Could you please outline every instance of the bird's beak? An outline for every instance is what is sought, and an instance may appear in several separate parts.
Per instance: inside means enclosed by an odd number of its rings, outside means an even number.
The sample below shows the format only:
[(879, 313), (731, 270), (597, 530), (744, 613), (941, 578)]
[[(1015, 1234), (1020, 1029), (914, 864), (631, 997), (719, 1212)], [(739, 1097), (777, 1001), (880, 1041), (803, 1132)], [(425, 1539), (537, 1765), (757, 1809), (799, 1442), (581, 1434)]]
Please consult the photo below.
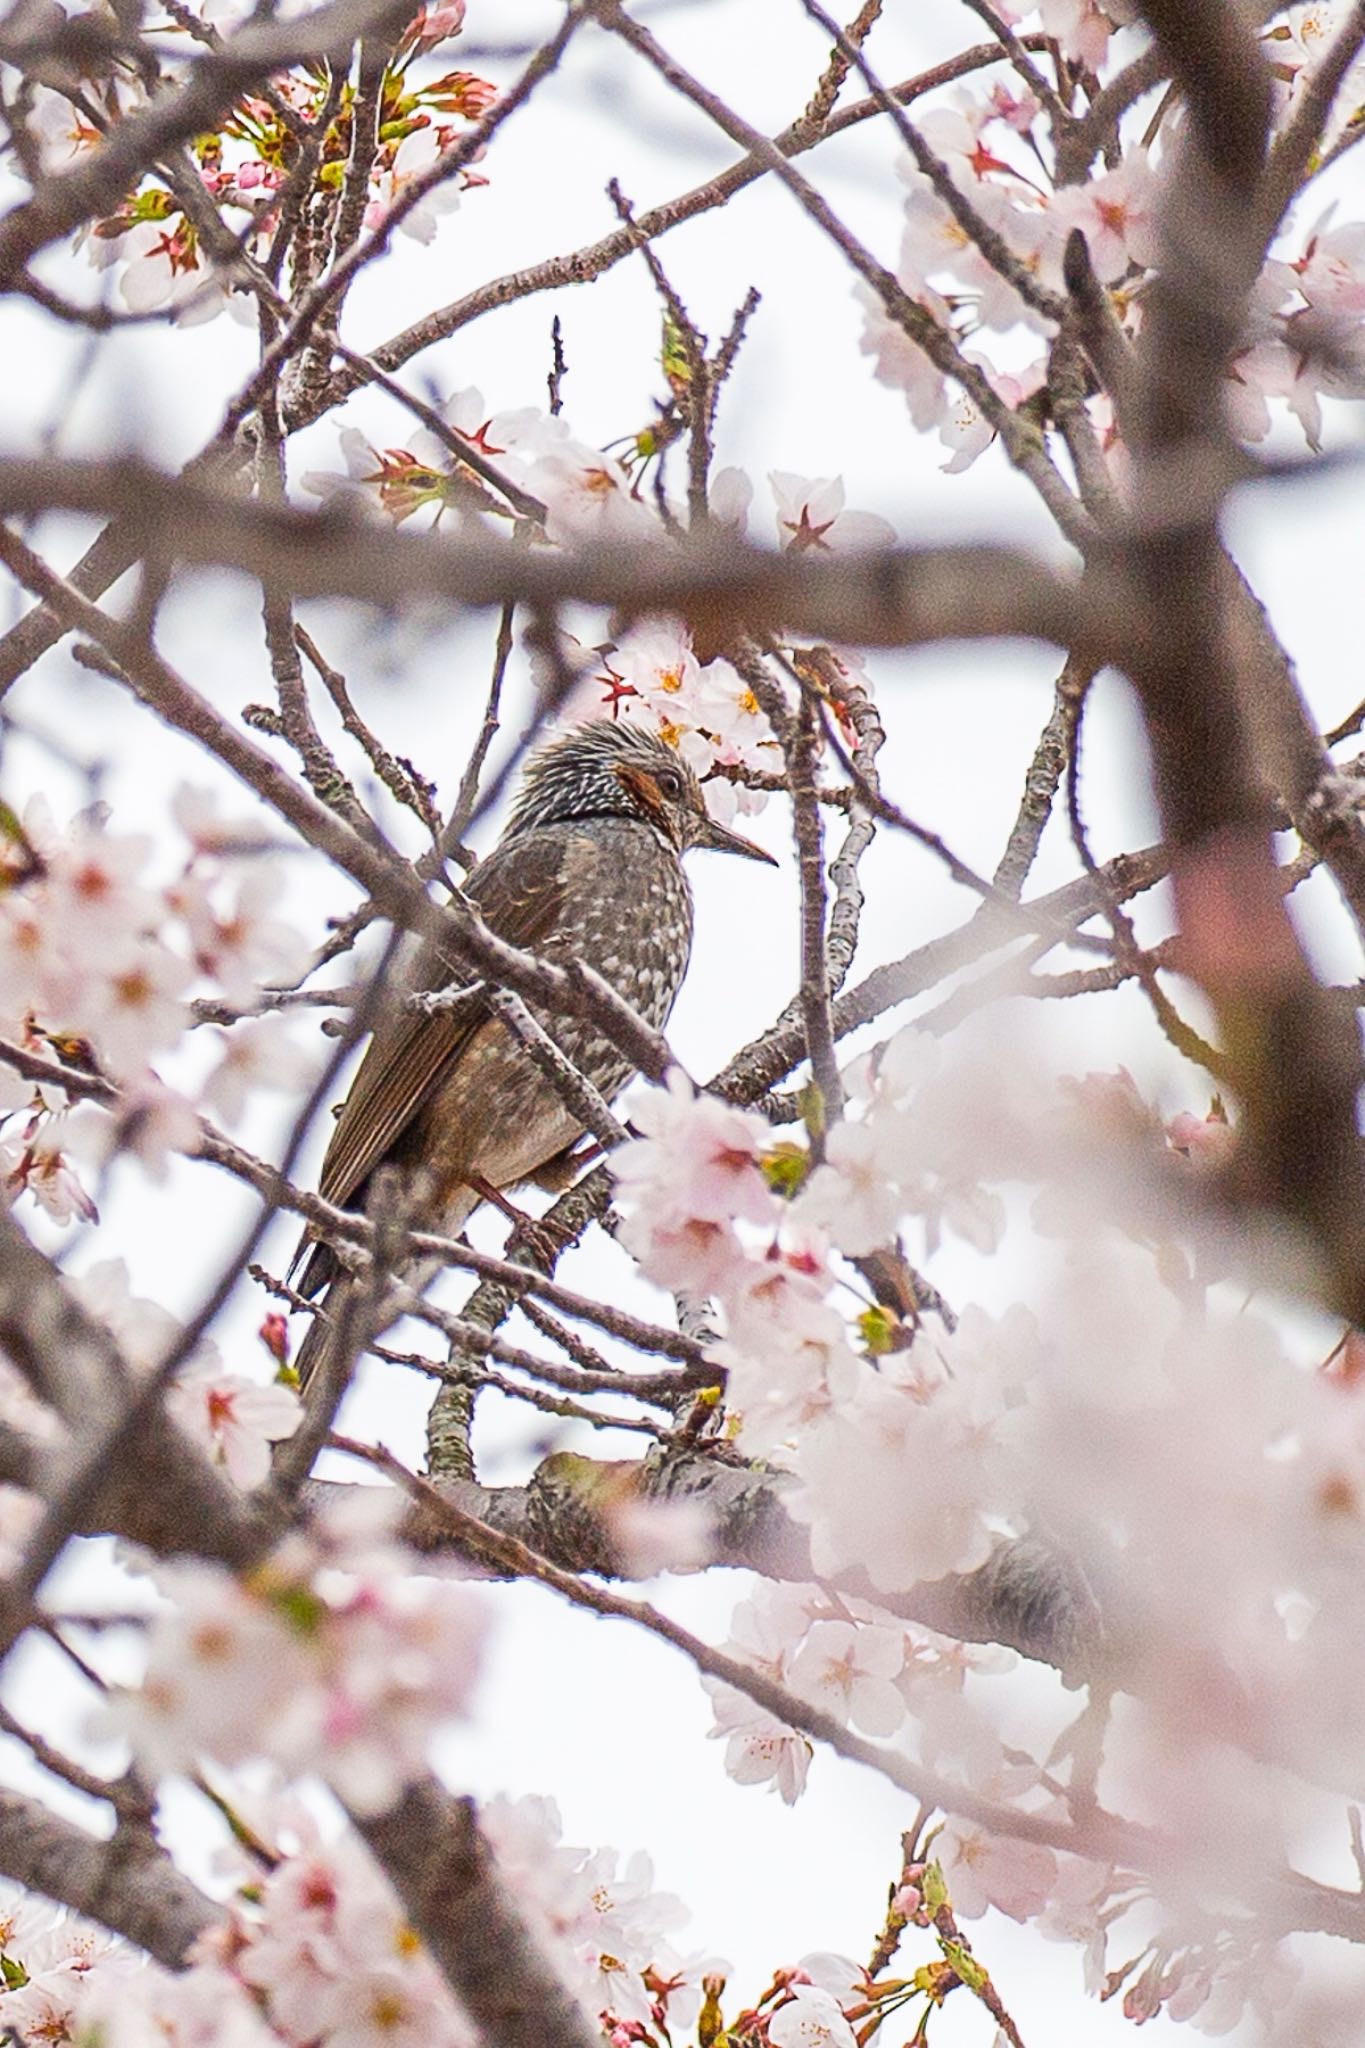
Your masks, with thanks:
[(695, 843), (700, 847), (734, 854), (770, 865), (779, 864), (773, 855), (752, 841), (721, 825), (707, 814), (702, 821), (702, 828)]

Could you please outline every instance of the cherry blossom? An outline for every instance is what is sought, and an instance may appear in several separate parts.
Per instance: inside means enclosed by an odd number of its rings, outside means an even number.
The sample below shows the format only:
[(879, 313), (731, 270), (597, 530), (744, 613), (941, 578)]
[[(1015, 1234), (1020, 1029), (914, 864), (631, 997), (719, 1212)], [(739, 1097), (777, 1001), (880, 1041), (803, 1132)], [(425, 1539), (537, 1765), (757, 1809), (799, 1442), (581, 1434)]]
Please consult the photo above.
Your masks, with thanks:
[(463, 27), (466, 10), (465, 0), (436, 0), (436, 4), (423, 4), (406, 33), (417, 48), (424, 50), (458, 35)]
[[(390, 164), (379, 172), (372, 183), (374, 195), (366, 210), (365, 223), (372, 231), (383, 227), (394, 207), (416, 181), (423, 179), (439, 164), (446, 145), (439, 129), (423, 125), (402, 138)], [(440, 217), (459, 208), (460, 191), (454, 176), (429, 186), (419, 201), (400, 215), (397, 224), (401, 233), (426, 246), (436, 237)], [(452, 143), (455, 139), (453, 131), (444, 131)]]
[[(245, 1585), (218, 1566), (180, 1561), (158, 1569), (157, 1582), (170, 1603), (148, 1632), (146, 1676), (140, 1689), (126, 1694), (113, 1712), (139, 1755), (157, 1771), (181, 1769), (205, 1755), (230, 1766), (264, 1754), (296, 1773), (324, 1767), (329, 1780), (357, 1810), (382, 1811), (425, 1766), (431, 1732), (467, 1710), (481, 1652), (484, 1610), (470, 1590), (452, 1579), (418, 1576), (406, 1551), (390, 1537), (394, 1500), (380, 1489), (348, 1488), (348, 1495), (380, 1494), (379, 1504), (352, 1498), (330, 1508), (307, 1537), (292, 1537)], [(249, 1443), (285, 1421), (282, 1411), (265, 1418), (247, 1406), (238, 1438), (229, 1440), (221, 1395), (208, 1426), (255, 1470), (261, 1453)], [(246, 1400), (236, 1387), (226, 1388), (234, 1408)]]
[(59, 170), (100, 142), (100, 132), (87, 117), (65, 94), (39, 84), (33, 90), (33, 105), (29, 120), (30, 131), (38, 145), (46, 167)]
[(149, 1299), (131, 1295), (127, 1266), (121, 1258), (99, 1261), (71, 1279), (72, 1289), (87, 1309), (108, 1328), (130, 1365), (143, 1370), (154, 1367), (181, 1331), (176, 1319), (157, 1303)]
[(281, 848), (282, 843), (263, 819), (249, 814), (224, 815), (220, 792), (206, 786), (181, 783), (171, 798), (171, 814), (178, 829), (188, 843), (191, 861), (207, 857), (227, 857), (235, 855), (256, 855)]
[(725, 1766), (729, 1776), (739, 1784), (771, 1784), (786, 1805), (793, 1805), (804, 1789), (812, 1754), (810, 1741), (758, 1707), (734, 1689), (710, 1680), (702, 1681), (711, 1697), (715, 1723), (710, 1735), (726, 1740)]
[(788, 472), (774, 471), (768, 477), (776, 502), (779, 539), (785, 551), (798, 553), (810, 550), (838, 552), (893, 545), (896, 535), (891, 523), (877, 514), (844, 509), (845, 488), (841, 478), (811, 480)]
[(607, 1508), (605, 1515), (613, 1545), (630, 1577), (644, 1580), (664, 1572), (685, 1571), (702, 1567), (714, 1554), (714, 1518), (702, 1504), (685, 1501), (655, 1501), (631, 1497)]
[(774, 2048), (856, 2048), (857, 2039), (836, 1998), (816, 1986), (795, 1983), (790, 1986), (787, 2000), (773, 2014), (768, 2024), (768, 2039)]
[(218, 1034), (223, 1054), (202, 1086), (202, 1100), (233, 1127), (240, 1121), (252, 1092), (261, 1087), (289, 1092), (301, 1085), (308, 1076), (310, 1061), (293, 1036), (288, 1019), (278, 1014), (243, 1020)]
[[(1286, 9), (1262, 31), (1283, 121), (1293, 112), (1305, 83), (1311, 78), (1349, 20), (1349, 7), (1340, 0), (1312, 0)], [(1337, 91), (1332, 116), (1326, 128), (1324, 140), (1331, 147), (1349, 125), (1358, 110), (1365, 85), (1365, 64), (1357, 53)]]
[[(247, 1007), (257, 998), (262, 976), (296, 974), (306, 961), (299, 935), (274, 913), (281, 892), (281, 871), (259, 855), (268, 843), (254, 822), (222, 821), (204, 794), (188, 791), (176, 803), (191, 845), (183, 873), (160, 885), (148, 873), (153, 845), (148, 835), (120, 833), (101, 812), (86, 812), (61, 829), (43, 804), (27, 805), (4, 858), (16, 880), (0, 891), (0, 978), (5, 990), (0, 1025), (27, 1047), (111, 1076), (125, 1085), (108, 1110), (85, 1107), (53, 1121), (62, 1099), (56, 1090), (24, 1091), (5, 1080), (0, 1115), (28, 1110), (22, 1133), (13, 1121), (0, 1137), (10, 1194), (29, 1192), (59, 1220), (92, 1215), (93, 1200), (80, 1184), (80, 1160), (103, 1164), (117, 1151), (136, 1157), (152, 1178), (164, 1178), (170, 1154), (197, 1150), (201, 1136), (196, 1105), (148, 1066), (149, 1060), (180, 1045), (191, 1019), (187, 998), (199, 974), (208, 976), (232, 999)], [(209, 1087), (237, 1115), (253, 1085), (293, 1087), (300, 1077), (297, 1058), (273, 1028), (255, 1058), (249, 1033)]]
[(1101, 9), (1096, 0), (1039, 0), (1038, 10), (1045, 32), (1058, 38), (1065, 55), (1096, 71), (1104, 64), (1116, 20), (1126, 18), (1126, 12), (1120, 4)]
[[(353, 1833), (324, 1840), (309, 1812), (285, 1809), (289, 1849), (264, 1877), (248, 1872), (258, 1903), (244, 1908), (224, 1947), (224, 1968), (253, 1990), (285, 2040), (319, 2041), (320, 2048), (377, 2048), (390, 2040), (431, 2042), (434, 2048), (472, 2048), (473, 2034), (409, 1925), (387, 1882)], [(275, 1838), (270, 1809), (254, 1823)]]
[(1093, 266), (1100, 279), (1111, 283), (1123, 277), (1133, 263), (1146, 268), (1156, 263), (1158, 252), (1155, 230), (1157, 204), (1156, 177), (1144, 152), (1131, 148), (1121, 165), (1059, 195), (1055, 203), (1065, 226), (1083, 230)]
[[(931, 1347), (921, 1338), (908, 1353), (893, 1354), (880, 1373), (864, 1371), (854, 1394), (805, 1432), (795, 1463), (802, 1484), (790, 1501), (793, 1514), (810, 1525), (813, 1561), (823, 1575), (862, 1565), (880, 1591), (898, 1590), (946, 1573), (970, 1571), (984, 1562), (993, 1547), (993, 1521), (1020, 1509), (1021, 1478), (1010, 1455), (1014, 1418), (1005, 1373), (976, 1370), (949, 1378), (945, 1363), (958, 1338)], [(976, 1311), (963, 1343), (979, 1335)], [(999, 1364), (1010, 1355), (1002, 1345)]]
[(98, 1724), (124, 1732), (144, 1766), (157, 1773), (192, 1769), (205, 1755), (230, 1766), (255, 1755), (296, 1699), (312, 1690), (313, 1672), (307, 1645), (266, 1602), (256, 1597), (220, 1566), (185, 1562), (162, 1566), (157, 1580), (170, 1605), (152, 1624), (147, 1643), (148, 1667), (141, 1687), (115, 1702)]
[(32, 1121), (23, 1137), (0, 1139), (0, 1199), (11, 1201), (26, 1192), (55, 1223), (64, 1225), (76, 1220), (91, 1223), (99, 1220), (96, 1204), (83, 1185), (76, 1166), (66, 1148), (69, 1141), (68, 1119), (62, 1115)]
[(902, 1631), (872, 1627), (857, 1627), (848, 1621), (832, 1620), (814, 1622), (786, 1672), (792, 1689), (818, 1706), (827, 1707), (869, 1735), (884, 1736), (894, 1733), (905, 1717), (905, 1700), (891, 1681), (899, 1675), (903, 1664)]
[(546, 505), (545, 532), (551, 541), (570, 546), (661, 539), (661, 531), (656, 513), (638, 497), (629, 474), (616, 459), (566, 435), (550, 439), (525, 472), (526, 488)]
[(954, 1912), (960, 1918), (980, 1918), (991, 1905), (1017, 1921), (1031, 1920), (1047, 1906), (1057, 1874), (1057, 1858), (1047, 1846), (1004, 1835), (992, 1836), (977, 1825), (953, 1817), (935, 1839), (935, 1854), (948, 1886)]
[(827, 1135), (825, 1160), (814, 1172), (801, 1198), (803, 1219), (825, 1227), (840, 1249), (851, 1255), (865, 1254), (894, 1238), (904, 1206), (896, 1172), (910, 1134), (909, 1120), (893, 1113), (858, 1122), (843, 1121)]
[(105, 1060), (117, 1075), (136, 1071), (150, 1053), (175, 1046), (187, 1025), (188, 1013), (184, 997), (194, 975), (189, 963), (159, 941), (131, 940), (119, 959), (110, 962), (102, 975), (91, 977), (87, 985), (87, 998), (77, 1013), (98, 1045)]
[(663, 1200), (674, 1214), (717, 1223), (739, 1218), (765, 1223), (772, 1215), (772, 1198), (758, 1162), (771, 1130), (761, 1117), (696, 1093), (679, 1069), (671, 1068), (662, 1089), (639, 1090), (628, 1103), (630, 1118), (643, 1135), (622, 1145), (612, 1157), (617, 1180), (639, 1200)]
[(214, 1462), (223, 1464), (234, 1483), (245, 1490), (263, 1483), (270, 1472), (270, 1445), (294, 1435), (303, 1417), (299, 1398), (289, 1387), (263, 1384), (223, 1370), (214, 1362), (205, 1361), (185, 1368), (177, 1377), (167, 1396), (167, 1409), (184, 1430), (209, 1453)]
[(262, 982), (274, 978), (285, 980), (300, 973), (306, 963), (297, 932), (275, 914), (282, 893), (279, 869), (267, 862), (252, 862), (240, 873), (216, 886), (200, 877), (189, 878), (180, 886), (176, 900), (187, 925), (199, 970), (215, 979), (231, 1001), (249, 1003)]
[(167, 1086), (150, 1070), (130, 1082), (109, 1114), (93, 1116), (81, 1124), (76, 1149), (102, 1164), (117, 1152), (135, 1157), (153, 1182), (165, 1182), (171, 1156), (196, 1153), (203, 1139), (199, 1114), (188, 1098)]
[(712, 520), (741, 534), (746, 531), (748, 514), (753, 498), (753, 485), (746, 472), (734, 466), (723, 466), (712, 472), (708, 492), (708, 508)]

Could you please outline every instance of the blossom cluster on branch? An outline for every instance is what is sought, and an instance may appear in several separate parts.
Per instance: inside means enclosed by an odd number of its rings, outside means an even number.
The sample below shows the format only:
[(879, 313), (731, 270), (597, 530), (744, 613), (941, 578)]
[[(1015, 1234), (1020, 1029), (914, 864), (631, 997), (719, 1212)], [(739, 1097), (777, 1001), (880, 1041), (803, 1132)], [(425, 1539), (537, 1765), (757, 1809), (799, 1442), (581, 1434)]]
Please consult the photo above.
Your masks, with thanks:
[[(1065, 303), (1064, 259), (1069, 236), (1078, 229), (1124, 335), (1134, 343), (1141, 332), (1146, 293), (1159, 263), (1163, 180), (1183, 132), (1178, 114), (1153, 125), (1153, 141), (1128, 140), (1101, 171), (1061, 174), (1049, 150), (1050, 116), (1031, 88), (997, 82), (987, 88), (960, 86), (919, 120), (919, 131), (935, 163), (929, 172), (910, 154), (900, 159), (906, 194), (897, 280), (939, 325), (957, 336), (1003, 406), (1026, 409), (1049, 382), (1049, 356), (1023, 353), (1020, 338), (1055, 339), (1059, 322), (1034, 287)], [(1287, 220), (1251, 297), (1246, 335), (1228, 365), (1225, 396), (1234, 430), (1250, 443), (1265, 440), (1280, 404), (1297, 421), (1311, 449), (1323, 445), (1323, 399), (1365, 397), (1365, 223), (1337, 220), (1332, 206), (1311, 221)], [(943, 467), (952, 473), (968, 467), (994, 441), (999, 425), (975, 394), (950, 377), (912, 340), (875, 290), (863, 284), (864, 346), (881, 381), (903, 392), (914, 426), (936, 432), (951, 456)], [(1348, 5), (1294, 6), (1262, 32), (1276, 85), (1278, 134), (1288, 127), (1339, 31), (1350, 23)], [(1094, 72), (1105, 64), (1113, 31), (1131, 10), (1069, 0), (1032, 11), (1001, 5), (995, 11), (1013, 25), (1038, 12), (1068, 58)], [(1340, 86), (1322, 154), (1351, 139), (1365, 114), (1365, 60), (1356, 57)], [(1099, 390), (1086, 400), (1094, 429), (1121, 482), (1127, 474), (1111, 394)], [(995, 260), (945, 195), (945, 182), (966, 200), (974, 220), (1003, 244), (1004, 261)]]
[[(1066, 1559), (1138, 1617), (1151, 1697), (1113, 1729), (1108, 1772), (1174, 1826), (1199, 1805), (1199, 1834), (1244, 1868), (1283, 1852), (1270, 1794), (1281, 1767), (1348, 1766), (1365, 1615), (1349, 1587), (1364, 1564), (1365, 1418), (1358, 1374), (1337, 1348), (1318, 1370), (1232, 1287), (1215, 1241), (1176, 1223), (1177, 1204), (1235, 1139), (1220, 1110), (1205, 1122), (1185, 1111), (1164, 1127), (1125, 1074), (1048, 1089), (1041, 1076), (944, 1055), (935, 1040), (909, 1027), (844, 1072), (845, 1117), (825, 1134), (820, 1163), (757, 1116), (697, 1094), (679, 1074), (630, 1100), (637, 1136), (613, 1154), (624, 1242), (657, 1284), (710, 1296), (724, 1315), (711, 1355), (726, 1374), (726, 1438), (797, 1479), (788, 1507), (810, 1530), (812, 1560), (826, 1584), (868, 1583), (886, 1598), (983, 1565), (1008, 1533), (1047, 1529)], [(1070, 1858), (1008, 1827), (1007, 1814), (1066, 1820), (1078, 1752), (1053, 1763), (1009, 1737), (1010, 1701), (962, 1689), (964, 1672), (1000, 1666), (911, 1627), (877, 1603), (815, 1587), (766, 1589), (740, 1604), (729, 1651), (862, 1735), (898, 1738), (927, 1767), (998, 1807), (1005, 1831), (950, 1818), (936, 1849), (960, 1916), (995, 1908), (1086, 1946), (1096, 1987), (1127, 1985), (1130, 2003), (1215, 2021), (1259, 1998), (1268, 1980), (1265, 1946), (1182, 1941), (1184, 1871), (1170, 1892), (1107, 1861)], [(967, 1304), (949, 1329), (935, 1312), (904, 1322), (883, 1304), (860, 1304), (854, 1260), (917, 1234), (916, 1257), (950, 1230), (986, 1253), (1030, 1229), (999, 1189), (1032, 1183), (1031, 1296), (998, 1314)], [(707, 1679), (731, 1776), (799, 1798), (811, 1760), (810, 1741), (722, 1681)], [(1235, 1730), (1277, 1764), (1209, 1774), (1207, 1748)], [(1156, 1943), (1114, 1967), (1139, 1898), (1172, 1916)], [(1225, 1719), (1210, 1723), (1210, 1697), (1226, 1690)]]
[[(135, 1155), (155, 1177), (164, 1177), (168, 1154), (198, 1149), (201, 1108), (237, 1123), (252, 1088), (295, 1089), (306, 1071), (306, 1059), (280, 1016), (250, 1017), (265, 982), (299, 973), (308, 957), (302, 936), (277, 914), (284, 883), (276, 851), (255, 822), (223, 818), (204, 792), (185, 786), (173, 804), (184, 858), (168, 879), (154, 879), (152, 837), (119, 831), (99, 809), (79, 816), (61, 829), (39, 798), (17, 814), (0, 810), (0, 1036), (13, 1045), (120, 1084), (116, 1110), (88, 1099), (69, 1104), (59, 1083), (32, 1082), (20, 1068), (0, 1065), (0, 1185), (8, 1201), (27, 1193), (58, 1223), (98, 1214), (80, 1173), (119, 1150)], [(189, 998), (196, 989), (210, 991), (243, 1012), (244, 1021), (214, 1033), (219, 1055), (198, 1086), (198, 1103), (161, 1079), (151, 1062), (179, 1050), (194, 1020)]]
[[(221, 249), (208, 245), (196, 198), (223, 222), (257, 261), (267, 264), (279, 226), (282, 199), (302, 161), (321, 209), (335, 208), (359, 118), (369, 122), (369, 198), (362, 217), (367, 229), (381, 231), (397, 200), (437, 165), (496, 98), (489, 82), (463, 69), (431, 77), (431, 53), (461, 32), (465, 0), (440, 0), (417, 11), (387, 63), (372, 100), (349, 85), (335, 98), (324, 66), (276, 74), (265, 92), (242, 98), (221, 130), (196, 139), (186, 171), (192, 191), (156, 175), (145, 178), (116, 211), (93, 222), (79, 237), (96, 268), (117, 267), (120, 296), (132, 313), (170, 309), (185, 323), (211, 318), (226, 307), (249, 317), (249, 309), (221, 268)], [(58, 171), (96, 147), (117, 123), (148, 102), (147, 79), (121, 67), (95, 90), (82, 94), (40, 85), (34, 95), (29, 127), (43, 167)], [(250, 14), (237, 0), (209, 0), (194, 16), (187, 8), (168, 25), (168, 43), (207, 42), (212, 49)], [(462, 167), (458, 181), (443, 182), (399, 214), (397, 228), (423, 243), (435, 237), (439, 215), (458, 206), (460, 191), (485, 182), (480, 173)], [(174, 76), (175, 52), (166, 67)]]
[[(49, 534), (0, 527), (0, 558), (41, 606), (0, 638), (0, 688), (72, 630), (91, 669), (208, 751), (266, 807), (244, 823), (187, 787), (156, 838), (97, 805), (60, 826), (43, 802), (0, 807), (0, 1213), (25, 1286), (0, 1269), (0, 1633), (67, 1661), (90, 1705), (69, 1755), (0, 1698), (3, 1734), (113, 1817), (109, 1847), (0, 1799), (0, 1865), (128, 1932), (0, 1899), (0, 2030), (23, 2044), (176, 2048), (841, 2048), (925, 2038), (950, 1993), (1020, 2048), (1019, 2026), (959, 1923), (997, 1912), (1080, 1948), (1087, 1988), (1127, 2011), (1316, 2040), (1297, 1933), (1365, 1936), (1361, 1824), (1357, 1708), (1365, 1680), (1365, 1346), (1357, 1331), (1365, 1206), (1356, 985), (1325, 989), (1284, 901), (1321, 863), (1365, 929), (1359, 768), (1341, 773), (1307, 711), (1286, 658), (1221, 548), (1218, 496), (1287, 415), (1320, 452), (1336, 399), (1365, 397), (1365, 226), (1312, 189), (1365, 135), (1365, 9), (1334, 0), (1261, 11), (1160, 0), (972, 0), (990, 40), (891, 88), (877, 74), (877, 5), (839, 29), (809, 0), (825, 67), (778, 139), (755, 131), (617, 0), (573, 4), (504, 84), (449, 65), (466, 0), (259, 9), (242, 0), (73, 13), (30, 0), (0, 27), (0, 115), (25, 197), (0, 219), (0, 287), (76, 330), (251, 312), (260, 354), (186, 478), (223, 493), (221, 562), (249, 516), (269, 538), (262, 638), (279, 708), (226, 714), (172, 668), (159, 615), (176, 539), (131, 502), (69, 572), (44, 563)], [(786, 574), (828, 556), (885, 645), (926, 639), (890, 520), (847, 504), (844, 478), (767, 470), (768, 501), (726, 449), (723, 400), (758, 290), (712, 352), (659, 255), (665, 236), (763, 177), (842, 258), (865, 357), (959, 473), (994, 445), (1026, 480), (1126, 623), (1115, 639), (1147, 730), (1163, 845), (1096, 863), (1078, 762), (1092, 668), (1057, 572), (1064, 668), (997, 865), (979, 873), (898, 803), (880, 752), (900, 713), (851, 648), (793, 645), (790, 617), (724, 582), (726, 554)], [(447, 1731), (475, 1722), (497, 1591), (470, 1571), (535, 1579), (581, 1609), (660, 1634), (695, 1660), (729, 1776), (798, 1803), (821, 1744), (883, 1774), (901, 1845), (871, 1963), (807, 1954), (759, 1983), (673, 1945), (684, 1915), (644, 1857), (570, 1847), (548, 1797), (455, 1801), (440, 1783)], [(417, 1304), (440, 1359), (379, 1343), (388, 1277), (414, 1277), (402, 1197), (349, 1219), (290, 1178), (313, 1102), (277, 1168), (223, 1138), (262, 1088), (300, 1095), (309, 1070), (283, 1008), (360, 995), (314, 987), (266, 811), (372, 894), (310, 958), (319, 967), (387, 915), (450, 944), (452, 969), (537, 994), (499, 1010), (605, 1149), (621, 1126), (553, 1044), (558, 994), (667, 1078), (625, 1099), (632, 1134), (499, 1257), (424, 1236), (419, 1251), (481, 1276), (459, 1314)], [(570, 966), (550, 971), (437, 898), (484, 818), (520, 686), (532, 720), (639, 719), (694, 767), (718, 820), (790, 804), (799, 903), (795, 994), (707, 1091)], [(582, 31), (685, 101), (742, 156), (692, 190), (639, 215), (612, 181), (613, 234), (476, 287), (366, 353), (350, 345), (350, 285), (496, 175), (497, 140)], [(353, 1348), (437, 1375), (427, 1470), (332, 1432), (341, 1384), (299, 1400), (277, 1304), (307, 1306), (277, 1277), (253, 1370), (205, 1333), (241, 1275), (223, 1275), (185, 1327), (132, 1291), (122, 1262), (66, 1260), (125, 1188), (200, 1152), (252, 1192), (255, 1246), (281, 1207), (355, 1271)], [(291, 606), (341, 588), (362, 553), (427, 565), (382, 602), (429, 596), (465, 543), (502, 614), (481, 731), (456, 790), (372, 727)], [(588, 425), (556, 325), (545, 405), (494, 403), (442, 367), (410, 390), (398, 373), (486, 312), (632, 262), (662, 306), (652, 414)], [(1001, 998), (1099, 998), (1125, 987), (1196, 1074), (1179, 1113), (1123, 1072), (1074, 1079), (949, 1027)], [(856, 980), (868, 845), (884, 826), (972, 892), (976, 916)], [(895, 271), (858, 239), (796, 159), (865, 121), (900, 166)], [(647, 1440), (640, 1462), (549, 1457), (514, 1485), (483, 1483), (487, 1388), (562, 1427)], [(716, 1562), (762, 1565), (717, 1649), (596, 1577)], [(675, 1300), (676, 1328), (559, 1284), (553, 1262), (615, 1199), (607, 1257)], [(50, 1569), (88, 1529), (149, 1542), (118, 1556), (132, 1615), (78, 1615)], [(172, 1785), (231, 1835), (201, 1894), (172, 1854)], [(923, 552), (963, 586), (927, 632), (998, 634), (1014, 614), (974, 608), (972, 551)], [(1025, 894), (1050, 818), (1063, 807), (1080, 873), (1043, 900)], [(395, 1485), (342, 1487), (304, 1470), (319, 1449), (367, 1458)], [(1168, 873), (1176, 932), (1153, 944), (1125, 906)], [(296, 467), (291, 437), (326, 420), (339, 427), (341, 469)], [(633, 562), (697, 573), (675, 617)], [(883, 1020), (982, 960), (915, 1028)], [(167, 1496), (155, 1537), (127, 1504), (151, 1472)], [(118, 1776), (94, 1775), (81, 1741), (120, 1744)], [(879, 1042), (841, 1066), (840, 1041), (868, 1026)], [(133, 608), (103, 596), (141, 562)], [(1009, 1640), (1060, 1667), (1021, 1674)]]

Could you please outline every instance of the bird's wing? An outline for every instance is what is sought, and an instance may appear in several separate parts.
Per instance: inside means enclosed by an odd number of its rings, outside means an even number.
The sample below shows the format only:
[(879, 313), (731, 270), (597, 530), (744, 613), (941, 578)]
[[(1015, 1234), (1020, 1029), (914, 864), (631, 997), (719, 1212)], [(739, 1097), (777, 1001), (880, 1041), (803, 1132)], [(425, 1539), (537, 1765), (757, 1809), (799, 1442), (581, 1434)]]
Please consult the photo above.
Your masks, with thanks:
[[(345, 1206), (388, 1153), (489, 1012), (472, 989), (470, 1002), (454, 1010), (430, 1015), (399, 1009), (378, 1028), (358, 1070), (334, 1130), (323, 1164), (319, 1192), (326, 1201)], [(496, 850), (474, 872), (466, 891), (492, 930), (508, 943), (524, 948), (540, 948), (561, 923), (566, 836), (548, 829)], [(445, 987), (457, 976), (433, 947), (420, 958), (413, 985), (420, 989)]]

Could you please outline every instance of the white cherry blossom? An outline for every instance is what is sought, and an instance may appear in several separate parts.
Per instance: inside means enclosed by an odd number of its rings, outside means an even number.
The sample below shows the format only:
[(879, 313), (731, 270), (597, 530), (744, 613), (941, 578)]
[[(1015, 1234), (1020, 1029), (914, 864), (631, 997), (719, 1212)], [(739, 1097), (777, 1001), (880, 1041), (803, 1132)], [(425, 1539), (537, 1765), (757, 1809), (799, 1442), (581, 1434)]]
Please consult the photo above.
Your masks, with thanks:
[(774, 2013), (768, 2025), (768, 2038), (773, 2048), (857, 2048), (857, 2039), (836, 1998), (830, 1993), (814, 1985), (795, 1983), (790, 1986), (787, 2000)]
[(785, 551), (798, 553), (807, 551), (842, 552), (892, 545), (897, 537), (891, 522), (873, 513), (845, 509), (845, 488), (842, 478), (810, 479), (785, 471), (772, 471), (769, 478), (775, 501), (779, 541)]

